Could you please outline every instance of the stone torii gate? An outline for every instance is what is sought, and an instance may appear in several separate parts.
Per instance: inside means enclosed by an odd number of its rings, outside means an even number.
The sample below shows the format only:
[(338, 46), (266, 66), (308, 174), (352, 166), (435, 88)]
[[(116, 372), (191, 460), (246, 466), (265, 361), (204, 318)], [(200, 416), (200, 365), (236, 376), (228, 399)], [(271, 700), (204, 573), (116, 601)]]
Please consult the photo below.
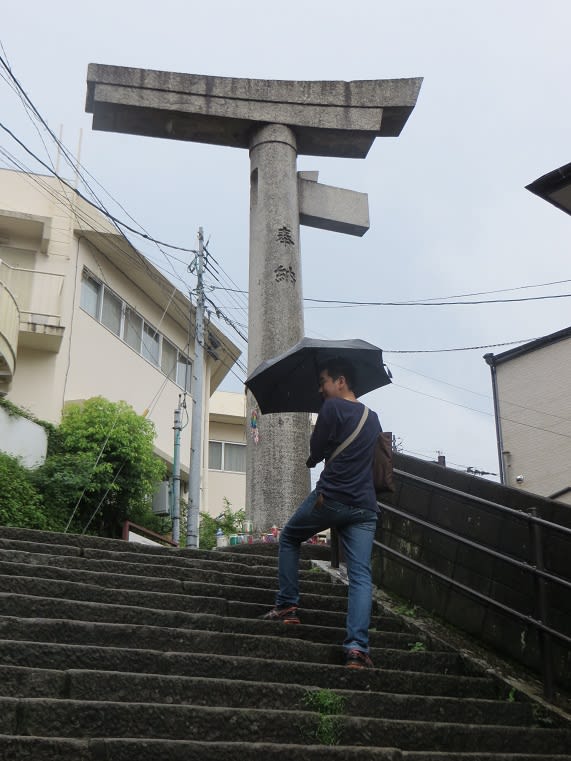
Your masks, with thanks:
[[(86, 111), (93, 113), (93, 129), (243, 148), (250, 150), (250, 242), (248, 364), (249, 373), (262, 361), (286, 350), (304, 336), (299, 224), (361, 236), (369, 227), (367, 195), (318, 184), (316, 172), (296, 172), (297, 154), (363, 159), (377, 136), (398, 136), (416, 103), (422, 79), (311, 82), (225, 78), (92, 64), (88, 66)], [(309, 417), (305, 413), (257, 416), (257, 427), (248, 438), (246, 511), (256, 530), (283, 525), (296, 506), (308, 493), (309, 475), (304, 463), (308, 453)], [(256, 412), (255, 401), (248, 391), (248, 417)]]

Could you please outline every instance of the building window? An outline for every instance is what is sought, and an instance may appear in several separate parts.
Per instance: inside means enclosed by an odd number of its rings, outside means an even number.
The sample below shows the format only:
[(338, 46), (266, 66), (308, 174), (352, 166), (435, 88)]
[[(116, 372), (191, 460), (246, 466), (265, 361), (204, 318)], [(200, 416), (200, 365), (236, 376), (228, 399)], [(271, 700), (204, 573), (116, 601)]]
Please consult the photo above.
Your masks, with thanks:
[(143, 321), (141, 317), (129, 307), (126, 307), (125, 311), (124, 326), (124, 332), (123, 339), (128, 345), (139, 353), (141, 353), (141, 348), (143, 325)]
[(180, 353), (179, 353), (177, 362), (176, 383), (190, 393), (191, 387), (191, 382), (192, 364), (189, 359)]
[(99, 282), (84, 272), (82, 281), (80, 305), (86, 312), (96, 319), (99, 319), (100, 303), (102, 286)]
[(246, 445), (227, 442), (209, 441), (209, 469), (233, 472), (245, 473), (246, 469)]
[(209, 469), (222, 470), (222, 442), (209, 441)]
[(164, 338), (162, 340), (161, 363), (161, 370), (166, 376), (172, 380), (176, 380), (177, 362), (177, 348)]
[(141, 316), (110, 289), (85, 269), (82, 278), (80, 306), (84, 310), (157, 368), (178, 385), (190, 393), (191, 387), (192, 363), (188, 357), (144, 320)]
[(143, 328), (142, 345), (142, 356), (147, 359), (155, 365), (159, 367), (159, 358), (160, 346), (159, 333), (146, 323), (145, 323)]
[(115, 334), (119, 337), (121, 333), (122, 301), (114, 295), (109, 289), (104, 289), (103, 302), (101, 314), (101, 323)]

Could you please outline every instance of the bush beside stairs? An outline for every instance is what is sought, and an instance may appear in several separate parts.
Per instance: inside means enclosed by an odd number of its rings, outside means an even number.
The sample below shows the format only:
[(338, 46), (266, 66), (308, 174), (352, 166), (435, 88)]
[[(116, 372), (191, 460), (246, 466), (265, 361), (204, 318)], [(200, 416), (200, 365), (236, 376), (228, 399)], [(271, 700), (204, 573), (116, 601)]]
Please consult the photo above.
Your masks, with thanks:
[(257, 619), (274, 603), (277, 554), (262, 554), (255, 544), (242, 552), (174, 550), (119, 541), (0, 527), (0, 760), (5, 761), (223, 761), (414, 759), (420, 761), (444, 761), (450, 759), (544, 761), (571, 757), (571, 727), (560, 714), (550, 713), (529, 699), (512, 695), (506, 685), (445, 645), (421, 640), (398, 616), (375, 608), (371, 636), (375, 671), (348, 670), (340, 664), (347, 588), (307, 560), (302, 560), (303, 625), (287, 626)]

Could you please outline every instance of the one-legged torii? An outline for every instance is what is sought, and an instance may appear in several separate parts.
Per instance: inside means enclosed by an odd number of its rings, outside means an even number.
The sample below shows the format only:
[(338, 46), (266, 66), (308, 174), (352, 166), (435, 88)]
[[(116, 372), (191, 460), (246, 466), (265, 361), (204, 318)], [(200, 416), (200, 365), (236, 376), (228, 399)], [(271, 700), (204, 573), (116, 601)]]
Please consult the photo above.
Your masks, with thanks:
[[(297, 154), (354, 158), (364, 158), (377, 136), (399, 136), (417, 100), (422, 79), (311, 82), (238, 79), (89, 64), (86, 111), (93, 113), (93, 129), (250, 149), (250, 241), (248, 365), (249, 373), (261, 362), (284, 351), (303, 337), (303, 312), (299, 224), (362, 236), (369, 227), (367, 195), (318, 184), (316, 172), (296, 172)], [(308, 494), (309, 476), (305, 464), (308, 446), (309, 422), (307, 413), (257, 415), (255, 435), (248, 438), (246, 511), (256, 530), (266, 530), (274, 524), (282, 526), (298, 503)], [(248, 417), (256, 411), (255, 401), (248, 392)]]

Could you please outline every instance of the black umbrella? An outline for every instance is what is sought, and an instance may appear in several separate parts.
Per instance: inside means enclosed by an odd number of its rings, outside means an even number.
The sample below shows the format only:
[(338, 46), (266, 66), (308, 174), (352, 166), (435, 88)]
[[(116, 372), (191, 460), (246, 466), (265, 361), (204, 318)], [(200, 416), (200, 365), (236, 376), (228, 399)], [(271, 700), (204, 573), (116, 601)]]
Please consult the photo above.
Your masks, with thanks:
[(300, 342), (281, 355), (262, 362), (251, 374), (246, 381), (246, 385), (254, 395), (262, 413), (281, 412), (318, 412), (323, 401), (318, 388), (318, 379), (319, 367), (325, 363), (334, 359), (348, 360), (353, 365), (355, 378), (353, 391), (357, 397), (392, 382), (383, 364), (381, 349), (365, 341), (359, 339), (341, 340), (337, 341), (303, 338)]

